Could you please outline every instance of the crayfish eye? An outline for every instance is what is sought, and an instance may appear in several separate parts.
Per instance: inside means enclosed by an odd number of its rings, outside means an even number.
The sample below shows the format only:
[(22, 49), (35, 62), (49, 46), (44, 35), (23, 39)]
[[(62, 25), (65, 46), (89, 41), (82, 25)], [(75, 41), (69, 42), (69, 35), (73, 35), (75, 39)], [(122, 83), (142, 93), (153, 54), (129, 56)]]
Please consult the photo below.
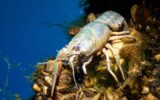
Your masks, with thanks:
[(80, 46), (79, 45), (74, 47), (73, 46), (73, 50), (78, 51), (80, 50)]

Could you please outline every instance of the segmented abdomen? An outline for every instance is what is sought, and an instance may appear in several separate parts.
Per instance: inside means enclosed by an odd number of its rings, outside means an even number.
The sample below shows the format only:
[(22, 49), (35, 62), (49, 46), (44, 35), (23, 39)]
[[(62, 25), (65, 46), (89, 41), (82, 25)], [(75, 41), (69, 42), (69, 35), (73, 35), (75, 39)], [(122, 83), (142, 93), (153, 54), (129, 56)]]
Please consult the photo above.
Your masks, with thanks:
[(119, 13), (111, 11), (108, 11), (104, 13), (95, 20), (102, 23), (103, 23), (107, 25), (111, 28), (112, 31), (116, 31), (120, 29), (123, 25), (124, 24), (126, 23), (125, 20)]

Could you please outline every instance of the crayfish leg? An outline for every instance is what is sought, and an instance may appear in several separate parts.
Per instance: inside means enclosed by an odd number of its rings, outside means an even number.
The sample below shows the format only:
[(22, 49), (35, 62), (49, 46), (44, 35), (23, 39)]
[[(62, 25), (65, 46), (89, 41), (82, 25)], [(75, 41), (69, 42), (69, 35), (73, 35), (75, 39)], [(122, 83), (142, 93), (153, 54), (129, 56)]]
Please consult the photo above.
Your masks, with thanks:
[(115, 75), (111, 69), (110, 61), (109, 57), (107, 53), (107, 51), (104, 47), (102, 50), (102, 51), (105, 55), (106, 56), (106, 60), (107, 68), (108, 71), (113, 77), (116, 81), (118, 84), (118, 79), (116, 75)]
[(106, 48), (110, 49), (112, 52), (115, 58), (117, 64), (119, 68), (122, 75), (123, 80), (125, 80), (125, 76), (122, 68), (119, 61), (119, 56), (117, 52), (115, 52), (115, 51), (111, 45), (109, 44), (104, 45), (106, 46)]
[(120, 36), (111, 36), (109, 39), (109, 41), (118, 40), (118, 39), (127, 38), (134, 38), (130, 35), (122, 35)]
[(130, 31), (122, 31), (120, 32), (111, 32), (111, 35), (117, 35), (115, 36), (120, 35), (125, 35), (130, 33)]
[(89, 62), (91, 62), (93, 57), (91, 57), (87, 60), (89, 61), (84, 62), (82, 68), (84, 73), (87, 74), (86, 66), (89, 64), (91, 63)]
[(76, 86), (78, 86), (75, 76), (74, 65), (73, 66), (73, 61), (75, 57), (75, 55), (74, 55), (70, 58), (69, 62), (70, 66), (72, 69), (73, 80), (74, 80)]

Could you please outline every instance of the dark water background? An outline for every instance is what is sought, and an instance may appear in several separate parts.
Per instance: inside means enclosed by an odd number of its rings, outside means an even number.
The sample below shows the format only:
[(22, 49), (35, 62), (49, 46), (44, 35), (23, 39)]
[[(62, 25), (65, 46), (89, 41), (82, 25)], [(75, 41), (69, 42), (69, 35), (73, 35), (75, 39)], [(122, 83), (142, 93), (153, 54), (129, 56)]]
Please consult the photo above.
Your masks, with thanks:
[(14, 97), (17, 96), (16, 94), (20, 95), (23, 100), (28, 100), (34, 93), (32, 90), (32, 83), (25, 78), (26, 76), (31, 74), (35, 70), (34, 66), (35, 66), (37, 62), (45, 61), (49, 57), (55, 57), (57, 53), (56, 49), (57, 50), (61, 49), (64, 45), (68, 43), (69, 39), (64, 30), (60, 27), (55, 27), (50, 24), (64, 24), (64, 22), (71, 22), (76, 19), (83, 14), (82, 10), (79, 6), (79, 0), (0, 0), (0, 100), (14, 100)]

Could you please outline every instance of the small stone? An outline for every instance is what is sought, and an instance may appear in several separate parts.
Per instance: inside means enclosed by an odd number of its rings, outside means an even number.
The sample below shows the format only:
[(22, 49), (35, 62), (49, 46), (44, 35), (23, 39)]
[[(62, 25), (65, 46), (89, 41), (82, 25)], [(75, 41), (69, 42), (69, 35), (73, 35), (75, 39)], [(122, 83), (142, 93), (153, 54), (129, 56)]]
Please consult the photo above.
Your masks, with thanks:
[(145, 94), (149, 93), (149, 87), (145, 86), (143, 86), (142, 91), (142, 92), (140, 93)]
[(33, 88), (33, 90), (37, 91), (35, 92), (40, 92), (41, 90), (40, 86), (36, 83), (35, 83), (32, 88)]
[(52, 78), (48, 76), (47, 75), (44, 79), (46, 83), (47, 81), (47, 85), (48, 83), (51, 87), (52, 83)]
[(69, 34), (73, 36), (77, 34), (80, 30), (80, 27), (71, 27), (69, 30)]
[(85, 77), (84, 82), (85, 87), (90, 88), (88, 87), (93, 87), (94, 85), (94, 80), (93, 79), (89, 77)]
[(41, 96), (37, 96), (36, 100), (43, 100), (43, 97)]
[(160, 62), (160, 53), (156, 55), (155, 54), (154, 59), (158, 62)]
[(37, 78), (37, 81), (38, 85), (42, 86), (44, 83), (44, 81), (43, 80), (39, 78), (38, 80)]
[(47, 95), (48, 91), (47, 93), (48, 87), (44, 85), (43, 85), (42, 89), (42, 93), (45, 95)]
[(143, 100), (158, 100), (158, 98), (157, 98), (153, 95), (150, 93), (148, 95), (143, 98)]
[(127, 97), (126, 98), (125, 96), (120, 99), (122, 100), (128, 100)]
[(123, 100), (119, 98), (122, 96), (121, 92), (116, 92), (112, 90), (113, 88), (108, 87), (110, 88), (106, 89), (106, 92), (105, 90), (106, 94), (107, 100)]

